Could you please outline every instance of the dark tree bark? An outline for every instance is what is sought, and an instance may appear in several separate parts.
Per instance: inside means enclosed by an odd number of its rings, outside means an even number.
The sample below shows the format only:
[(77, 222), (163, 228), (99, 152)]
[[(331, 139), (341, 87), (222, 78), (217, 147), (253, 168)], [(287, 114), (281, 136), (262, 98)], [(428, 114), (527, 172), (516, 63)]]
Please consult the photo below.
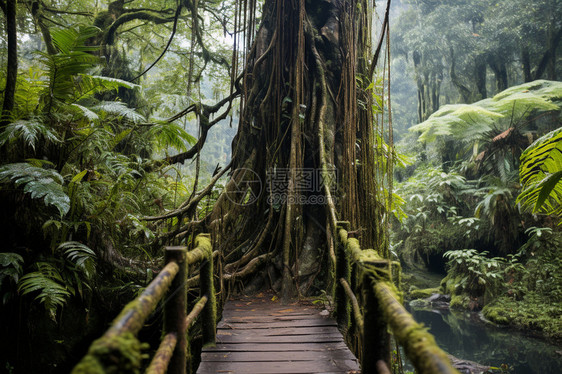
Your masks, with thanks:
[(523, 74), (525, 82), (529, 82), (533, 80), (532, 77), (531, 70), (530, 55), (528, 47), (523, 47), (522, 50), (522, 58)]
[(14, 108), (15, 102), (15, 93), (17, 78), (18, 59), (17, 56), (17, 37), (16, 14), (17, 0), (7, 0), (5, 6), (6, 24), (7, 40), (8, 48), (6, 85), (5, 85), (3, 101), (2, 114), (0, 125), (0, 130), (8, 124), (9, 125), (11, 113)]
[(488, 63), (490, 67), (494, 74), (496, 82), (496, 92), (500, 92), (508, 88), (508, 82), (507, 71), (506, 67), (505, 62), (501, 60), (501, 57), (491, 56), (488, 59)]
[(540, 61), (534, 74), (534, 80), (541, 79), (548, 67), (548, 79), (552, 80), (556, 80), (556, 72), (555, 68), (556, 56), (556, 50), (562, 38), (562, 28), (555, 32), (550, 29), (547, 37), (548, 39), (548, 46), (547, 50), (544, 54)]

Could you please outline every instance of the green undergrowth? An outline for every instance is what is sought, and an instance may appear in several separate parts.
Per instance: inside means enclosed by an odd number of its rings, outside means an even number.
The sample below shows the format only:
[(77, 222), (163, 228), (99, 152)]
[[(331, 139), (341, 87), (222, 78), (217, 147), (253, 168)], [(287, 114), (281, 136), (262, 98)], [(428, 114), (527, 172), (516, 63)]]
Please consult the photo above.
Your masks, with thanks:
[(554, 301), (535, 292), (530, 292), (521, 300), (516, 300), (511, 297), (502, 297), (483, 307), (483, 314), (489, 320), (495, 323), (503, 325), (513, 325), (520, 328), (538, 331), (549, 337), (558, 339), (562, 338), (562, 318), (561, 314), (562, 306), (562, 302), (558, 301)]
[(441, 282), (441, 292), (451, 295), (450, 308), (455, 309), (482, 310), (485, 317), (492, 322), (503, 325), (511, 325), (519, 328), (537, 331), (548, 337), (562, 338), (562, 272), (562, 259), (559, 254), (562, 241), (562, 233), (546, 228), (531, 228), (527, 230), (530, 238), (516, 253), (505, 257), (490, 257), (487, 253), (474, 250), (460, 250), (447, 252), (448, 264), (448, 274)]

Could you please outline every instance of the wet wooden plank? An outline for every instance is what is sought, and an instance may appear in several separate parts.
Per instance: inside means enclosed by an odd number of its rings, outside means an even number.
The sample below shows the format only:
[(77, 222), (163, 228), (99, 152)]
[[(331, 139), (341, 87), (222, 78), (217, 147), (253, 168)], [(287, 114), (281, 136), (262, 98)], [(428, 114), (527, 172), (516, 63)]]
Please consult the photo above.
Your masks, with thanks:
[(204, 347), (198, 373), (359, 373), (358, 361), (346, 346), (334, 320), (328, 317), (326, 312), (309, 302), (295, 302), (284, 305), (278, 302), (273, 302), (267, 297), (248, 299), (229, 301), (224, 308), (222, 321), (218, 324), (217, 335), (217, 347)]
[(277, 343), (273, 342), (265, 343), (219, 343), (214, 347), (208, 347), (203, 349), (203, 352), (273, 352), (296, 351), (314, 351), (318, 352), (339, 350), (344, 349), (348, 349), (343, 341), (335, 343), (334, 342), (312, 343), (307, 344), (297, 343)]
[(209, 362), (213, 362), (217, 361), (222, 362), (260, 362), (283, 361), (304, 361), (327, 360), (333, 359), (344, 360), (355, 360), (353, 354), (348, 349), (340, 349), (338, 350), (314, 350), (282, 351), (276, 351), (274, 356), (269, 351), (263, 352), (230, 351), (222, 352), (218, 351), (202, 353), (202, 361)]
[[(297, 335), (310, 335), (331, 333), (334, 334), (339, 334), (339, 331), (336, 326), (312, 326), (290, 327), (282, 326), (284, 327), (253, 329), (250, 327), (243, 329), (217, 328), (217, 333), (225, 335), (248, 333), (255, 335), (274, 336), (279, 336), (286, 335), (284, 336)], [(253, 330), (249, 332), (246, 330)]]
[[(223, 321), (218, 324), (217, 328), (228, 329), (264, 329), (282, 327), (288, 326), (286, 321), (266, 322), (253, 322), (251, 321), (241, 322)], [(337, 326), (336, 322), (331, 319), (309, 319), (307, 320), (295, 320), (291, 321), (291, 326), (296, 327), (330, 326)]]
[(258, 374), (289, 373), (346, 373), (355, 371), (355, 362), (341, 361), (335, 361), (325, 360), (323, 361), (302, 361), (292, 362), (288, 361), (270, 362), (202, 362), (197, 373), (235, 373)]

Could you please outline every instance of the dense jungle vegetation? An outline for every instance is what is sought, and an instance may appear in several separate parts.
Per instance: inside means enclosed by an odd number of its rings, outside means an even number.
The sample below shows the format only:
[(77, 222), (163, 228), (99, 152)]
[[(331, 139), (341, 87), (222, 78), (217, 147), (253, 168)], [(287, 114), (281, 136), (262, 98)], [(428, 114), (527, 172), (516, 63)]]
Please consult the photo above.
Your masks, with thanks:
[[(387, 41), (379, 36), (387, 2), (352, 2), (336, 0), (306, 1), (306, 12), (296, 13), (274, 1), (163, 0), (0, 0), (2, 33), (0, 56), (1, 117), (0, 122), (0, 224), (3, 244), (0, 251), (0, 372), (68, 372), (128, 300), (134, 298), (161, 268), (163, 245), (189, 244), (197, 232), (212, 231), (226, 272), (240, 275), (259, 274), (246, 284), (248, 291), (270, 286), (282, 295), (326, 295), (330, 239), (328, 233), (336, 212), (359, 232), (363, 248), (373, 248), (400, 261), (404, 270), (403, 290), (409, 299), (425, 298), (435, 293), (449, 294), (451, 309), (479, 311), (491, 322), (536, 331), (551, 339), (562, 339), (562, 204), (562, 3), (558, 0), (392, 0)], [(267, 170), (332, 167), (340, 171), (337, 189), (322, 192), (340, 199), (336, 206), (296, 208), (268, 204), (264, 193), (252, 207), (230, 203), (223, 192), (246, 177), (236, 170), (255, 169), (264, 182)], [(440, 274), (441, 285), (421, 282), (420, 272)], [(284, 46), (296, 40), (311, 49), (294, 55)], [(341, 58), (351, 50), (358, 60), (353, 65)], [(159, 338), (157, 329), (148, 333), (147, 340)], [(289, 273), (298, 271), (298, 281), (291, 282)], [(162, 319), (155, 315), (150, 323), (156, 327)], [(288, 21), (299, 18), (301, 27)], [(238, 283), (228, 290), (243, 290)]]

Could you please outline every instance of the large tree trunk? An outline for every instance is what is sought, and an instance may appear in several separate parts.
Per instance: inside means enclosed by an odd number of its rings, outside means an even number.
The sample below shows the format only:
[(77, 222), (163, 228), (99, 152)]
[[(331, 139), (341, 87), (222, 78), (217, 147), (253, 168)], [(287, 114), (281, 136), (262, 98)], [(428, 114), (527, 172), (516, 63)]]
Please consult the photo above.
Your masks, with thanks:
[(6, 16), (6, 26), (8, 50), (6, 83), (4, 91), (3, 104), (0, 122), (0, 130), (4, 128), (10, 122), (10, 118), (15, 102), (15, 92), (17, 77), (18, 60), (17, 57), (17, 41), (16, 10), (17, 4), (16, 0), (8, 0), (3, 8)]
[[(380, 226), (381, 209), (376, 205), (374, 140), (371, 92), (356, 87), (356, 77), (362, 76), (366, 88), (371, 78), (365, 77), (370, 49), (370, 13), (374, 5), (368, 0), (345, 1), (334, 0), (316, 1), (265, 0), (262, 25), (258, 29), (244, 72), (243, 87), (244, 96), (238, 133), (233, 141), (233, 155), (231, 180), (215, 206), (213, 216), (214, 232), (224, 256), (229, 261), (235, 260), (236, 267), (242, 267), (259, 254), (264, 254), (277, 271), (271, 276), (272, 286), (281, 288), (284, 298), (316, 289), (327, 289), (325, 280), (330, 278), (330, 261), (333, 257), (335, 220), (345, 220), (361, 232), (360, 239), (365, 248), (374, 248), (381, 234)], [(366, 104), (358, 107), (358, 99)]]

